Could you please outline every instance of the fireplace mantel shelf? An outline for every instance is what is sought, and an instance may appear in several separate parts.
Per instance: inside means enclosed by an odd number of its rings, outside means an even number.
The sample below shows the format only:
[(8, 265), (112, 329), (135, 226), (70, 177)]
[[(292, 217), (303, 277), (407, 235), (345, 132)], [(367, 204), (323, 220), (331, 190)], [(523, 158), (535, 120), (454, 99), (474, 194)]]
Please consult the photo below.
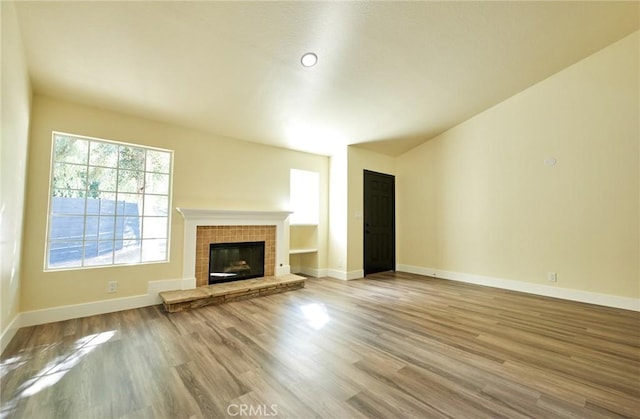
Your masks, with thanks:
[(185, 220), (198, 219), (271, 219), (282, 220), (288, 217), (293, 212), (289, 211), (267, 211), (245, 210), (206, 209), (198, 208), (176, 208), (177, 211), (182, 214)]

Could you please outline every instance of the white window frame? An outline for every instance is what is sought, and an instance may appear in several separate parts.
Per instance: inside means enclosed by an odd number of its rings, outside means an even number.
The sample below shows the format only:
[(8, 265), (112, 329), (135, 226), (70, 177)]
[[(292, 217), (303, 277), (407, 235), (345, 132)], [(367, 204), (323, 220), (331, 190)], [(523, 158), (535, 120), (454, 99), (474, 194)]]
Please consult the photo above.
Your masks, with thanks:
[[(52, 136), (49, 187), (44, 263), (44, 272), (99, 268), (128, 265), (132, 266), (149, 264), (168, 263), (170, 259), (171, 223), (172, 211), (174, 150), (172, 150), (99, 138), (53, 131)], [(54, 188), (54, 178), (56, 159), (56, 136), (72, 137), (89, 142), (86, 165), (87, 171), (91, 168), (103, 168), (103, 166), (93, 164), (89, 161), (90, 157), (91, 143), (107, 144), (144, 150), (144, 170), (141, 171), (146, 183), (147, 173), (169, 174), (167, 194), (161, 193), (149, 193), (144, 189), (136, 194), (142, 195), (144, 201), (146, 196), (167, 196), (166, 235), (166, 243), (165, 258), (161, 260), (142, 261), (142, 256), (144, 235), (144, 218), (150, 218), (160, 219), (166, 217), (155, 215), (144, 215), (144, 203), (138, 217), (141, 221), (140, 228), (140, 253), (139, 260), (134, 262), (116, 262), (116, 241), (125, 239), (118, 239), (115, 232), (112, 239), (113, 247), (111, 251), (113, 256), (110, 263), (84, 265), (85, 261), (91, 258), (85, 258), (85, 243), (94, 241), (86, 239), (86, 222), (87, 216), (95, 216), (87, 212), (87, 203), (90, 183), (87, 182), (84, 190), (85, 208), (82, 215), (83, 227), (82, 243), (82, 255), (80, 266), (50, 267), (50, 257), (51, 243), (57, 240), (50, 238), (53, 215), (53, 197), (54, 189), (83, 192), (83, 189), (63, 188)], [(169, 154), (169, 173), (147, 171), (147, 151), (155, 151)], [(118, 183), (116, 179), (116, 190), (109, 192), (116, 196), (116, 206), (118, 203), (117, 198), (118, 194), (128, 192), (118, 192)], [(114, 209), (114, 227), (116, 216), (127, 217), (123, 214), (119, 215)], [(118, 162), (115, 168), (118, 176), (121, 170)]]

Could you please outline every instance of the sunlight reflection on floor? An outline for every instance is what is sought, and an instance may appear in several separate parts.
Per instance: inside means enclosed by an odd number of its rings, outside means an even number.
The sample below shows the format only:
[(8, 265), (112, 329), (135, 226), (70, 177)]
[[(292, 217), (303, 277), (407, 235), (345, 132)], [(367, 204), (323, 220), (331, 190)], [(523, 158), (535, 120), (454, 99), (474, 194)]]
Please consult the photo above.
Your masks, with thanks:
[(330, 317), (324, 304), (315, 303), (311, 303), (300, 307), (301, 310), (307, 322), (313, 329), (318, 330), (322, 329), (330, 320)]
[[(79, 363), (82, 359), (100, 345), (105, 343), (111, 339), (117, 332), (113, 330), (105, 332), (89, 335), (77, 340), (70, 352), (58, 357), (51, 361), (37, 373), (22, 384), (18, 389), (15, 396), (11, 400), (4, 403), (0, 412), (0, 419), (8, 416), (16, 406), (19, 399), (32, 396), (38, 393), (44, 389), (54, 385), (62, 379), (66, 373)], [(7, 359), (0, 364), (0, 370), (3, 376), (10, 371), (18, 368), (27, 362), (25, 361), (20, 361), (20, 356)]]

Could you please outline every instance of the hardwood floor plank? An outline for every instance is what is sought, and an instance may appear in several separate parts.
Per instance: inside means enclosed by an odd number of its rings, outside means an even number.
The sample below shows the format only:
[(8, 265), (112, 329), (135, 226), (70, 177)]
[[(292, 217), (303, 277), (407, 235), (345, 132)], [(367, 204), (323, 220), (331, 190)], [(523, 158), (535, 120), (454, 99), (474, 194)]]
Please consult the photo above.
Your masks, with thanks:
[(426, 404), (418, 401), (414, 398), (403, 397), (402, 393), (391, 390), (382, 394), (380, 393), (373, 393), (369, 390), (364, 390), (346, 401), (352, 406), (352, 407), (370, 418), (446, 418), (449, 416)]
[(161, 305), (19, 329), (0, 359), (0, 418), (200, 418), (237, 417), (241, 406), (245, 417), (265, 417), (266, 412), (280, 418), (400, 418), (563, 417), (571, 418), (640, 418), (640, 313), (401, 273), (381, 273), (359, 280), (308, 279), (304, 289), (252, 299), (168, 314)]

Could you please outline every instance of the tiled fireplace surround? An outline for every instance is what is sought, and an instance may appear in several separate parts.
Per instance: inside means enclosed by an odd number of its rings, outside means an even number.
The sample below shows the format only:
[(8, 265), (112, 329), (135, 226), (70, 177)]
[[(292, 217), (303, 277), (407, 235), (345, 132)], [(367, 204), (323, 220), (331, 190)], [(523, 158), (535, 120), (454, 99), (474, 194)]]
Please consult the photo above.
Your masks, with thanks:
[(288, 258), (289, 241), (288, 228), (290, 212), (282, 211), (241, 211), (177, 208), (184, 218), (183, 284), (181, 289), (189, 289), (208, 284), (209, 243), (217, 243), (259, 241), (265, 241), (265, 276), (277, 276), (289, 274), (290, 270)]
[(274, 276), (275, 270), (275, 242), (276, 244), (275, 234), (276, 226), (254, 225), (232, 225), (230, 226), (197, 226), (196, 239), (196, 287), (208, 285), (210, 249), (210, 244), (215, 243), (231, 243), (265, 241), (265, 246), (264, 277)]

